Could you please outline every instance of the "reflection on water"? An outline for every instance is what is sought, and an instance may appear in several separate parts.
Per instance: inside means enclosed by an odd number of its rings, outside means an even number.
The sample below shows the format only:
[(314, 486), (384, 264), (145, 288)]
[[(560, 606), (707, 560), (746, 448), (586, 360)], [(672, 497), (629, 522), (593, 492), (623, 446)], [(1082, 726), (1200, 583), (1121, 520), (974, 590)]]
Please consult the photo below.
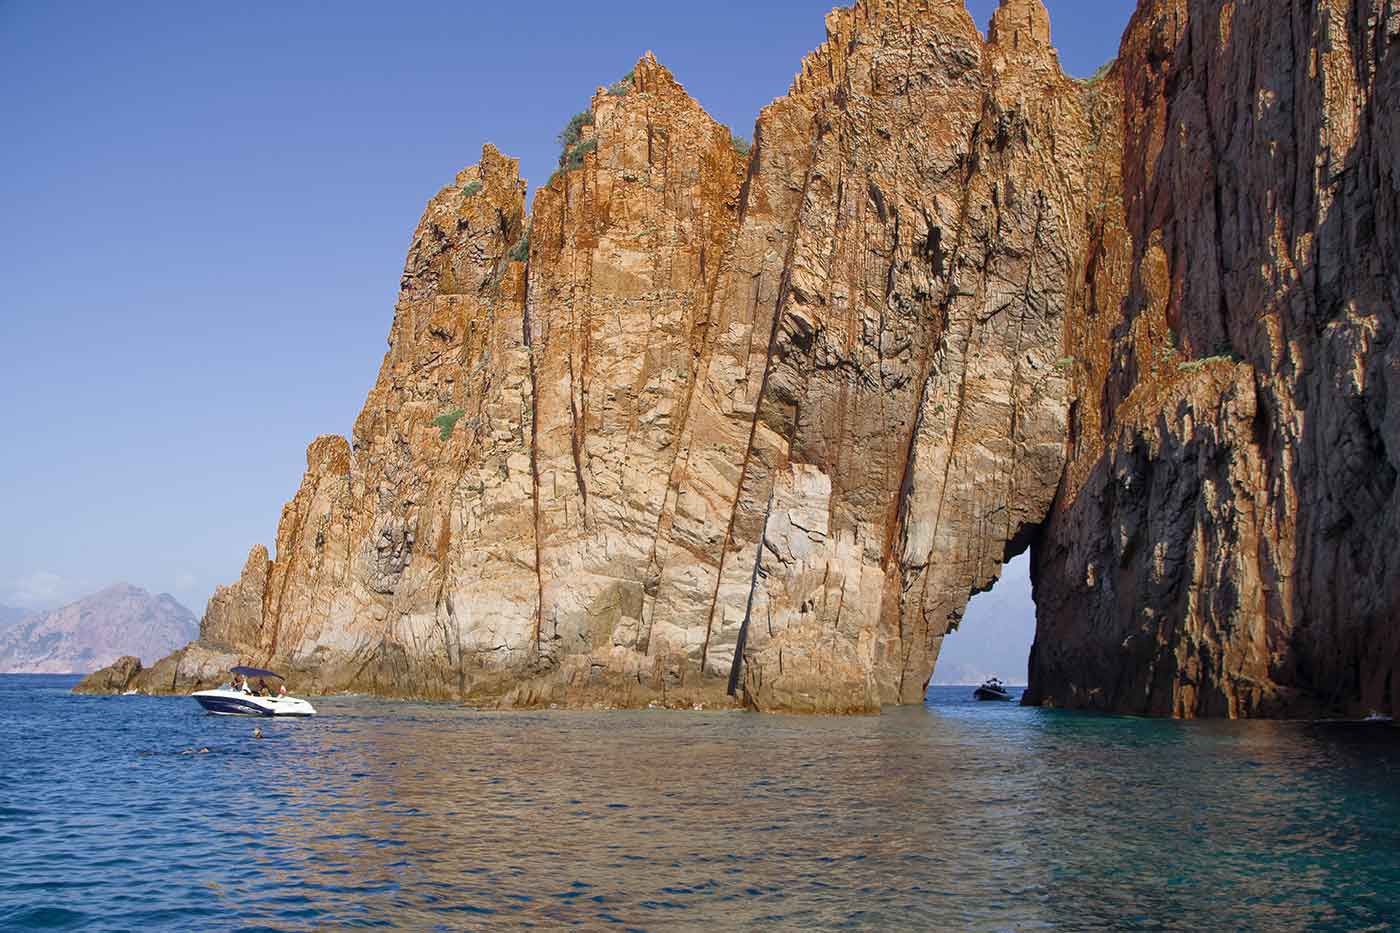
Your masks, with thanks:
[(281, 929), (380, 924), (457, 929), (531, 924), (637, 928), (864, 927), (1022, 929), (1382, 927), (1400, 922), (1400, 735), (1394, 726), (1278, 723), (1182, 723), (1103, 718), (968, 702), (961, 688), (935, 689), (928, 706), (859, 719), (770, 717), (731, 713), (483, 713), (444, 706), (339, 698), (317, 699), (322, 716), (306, 722), (263, 722), (266, 739), (254, 741), (248, 720), (209, 717), (185, 699), (71, 697), (68, 679), (0, 677), (0, 725), (9, 759), (0, 781), (0, 926), (175, 927), (241, 924)]

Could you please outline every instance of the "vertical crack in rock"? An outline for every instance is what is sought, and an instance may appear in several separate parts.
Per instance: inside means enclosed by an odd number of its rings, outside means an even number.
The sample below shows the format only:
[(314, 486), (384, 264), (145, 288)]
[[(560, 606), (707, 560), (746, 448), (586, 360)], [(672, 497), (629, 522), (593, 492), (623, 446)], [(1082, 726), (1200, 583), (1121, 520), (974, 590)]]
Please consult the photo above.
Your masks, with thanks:
[(572, 354), (567, 358), (569, 378), (570, 439), (570, 447), (573, 460), (575, 477), (581, 500), (581, 521), (587, 525), (587, 486), (582, 463), (583, 433), (586, 427), (580, 422), (579, 407), (575, 394), (586, 395), (586, 390), (576, 384)]
[[(754, 412), (748, 428), (748, 435), (737, 481), (734, 487), (734, 498), (728, 510), (728, 520), (720, 550), (714, 591), (710, 605), (700, 659), (700, 671), (705, 672), (713, 632), (714, 616), (720, 605), (720, 592), (726, 560), (734, 541), (735, 523), (740, 513), (740, 499), (748, 480), (761, 418), (762, 402), (766, 394), (787, 297), (790, 293), (791, 283), (788, 277), (797, 240), (794, 236), (790, 240), (782, 279), (778, 286), (776, 303), (765, 351), (763, 369), (754, 398)], [(812, 179), (810, 166), (815, 160), (815, 151), (820, 143), (820, 131), (812, 143), (813, 155), (808, 163), (809, 167), (802, 182), (802, 196), (805, 200)]]
[(536, 602), (533, 618), (532, 646), (533, 654), (537, 657), (541, 649), (541, 630), (544, 607), (544, 586), (541, 555), (540, 484), (538, 453), (539, 396), (535, 357), (536, 353), (532, 322), (529, 312), (529, 268), (527, 255), (524, 276), (524, 291), (522, 307), (522, 343), (527, 353), (529, 384), (528, 400), (530, 411), (529, 466), (531, 477), (531, 491), (533, 562)]
[[(697, 390), (709, 366), (718, 331), (715, 306), (722, 277), (731, 263), (736, 234), (743, 221), (743, 212), (751, 179), (760, 155), (763, 137), (757, 132), (744, 169), (744, 180), (737, 196), (739, 214), (735, 226), (727, 231), (720, 260), (709, 264), (712, 270), (707, 278), (702, 247), (701, 277), (704, 283), (703, 304), (704, 316), (696, 321), (696, 335), (691, 338), (691, 357), (676, 432), (677, 441), (667, 469), (665, 490), (652, 535), (647, 574), (643, 589), (648, 598), (644, 603), (643, 633), (636, 646), (639, 651), (649, 653), (657, 603), (656, 598), (669, 555), (661, 546), (673, 533), (678, 494), (689, 463), (692, 444), (691, 422), (697, 400)], [(648, 162), (653, 158), (654, 132), (649, 122), (647, 136)], [(749, 316), (755, 312), (756, 296), (746, 303)]]
[[(728, 696), (736, 696), (740, 681), (743, 652), (752, 615), (753, 603), (757, 585), (766, 535), (760, 541), (755, 557), (751, 574), (750, 587), (743, 620), (736, 638), (735, 650), (731, 661), (729, 677), (726, 692)], [(772, 492), (770, 491), (769, 502), (764, 514), (764, 522), (765, 530), (771, 513), (772, 501)]]
[[(976, 155), (980, 142), (982, 122), (980, 118), (972, 127), (965, 159), (965, 166), (954, 229), (955, 234), (942, 298), (936, 316), (938, 338), (929, 337), (919, 376), (920, 391), (905, 451), (901, 482), (893, 515), (897, 523), (889, 531), (887, 551), (892, 550), (897, 540), (902, 546), (910, 492), (913, 488), (915, 460), (919, 439), (924, 427), (924, 414), (929, 401), (929, 391), (934, 375), (935, 347), (945, 341), (957, 293), (956, 270), (962, 257), (972, 194), (972, 180), (977, 170), (978, 161)], [(903, 697), (912, 644), (905, 626), (906, 608), (901, 604), (898, 611), (898, 637), (903, 652), (899, 667), (897, 694)], [(964, 398), (965, 382), (960, 382), (950, 433), (950, 445), (956, 445)], [(927, 552), (920, 566), (927, 567), (933, 555), (944, 500), (941, 493)], [(945, 462), (941, 489), (946, 491), (951, 463), (951, 457)], [(970, 328), (961, 353), (965, 360), (971, 340)], [(920, 613), (926, 596), (927, 573), (919, 604)], [(985, 97), (980, 108), (984, 115), (988, 104)]]

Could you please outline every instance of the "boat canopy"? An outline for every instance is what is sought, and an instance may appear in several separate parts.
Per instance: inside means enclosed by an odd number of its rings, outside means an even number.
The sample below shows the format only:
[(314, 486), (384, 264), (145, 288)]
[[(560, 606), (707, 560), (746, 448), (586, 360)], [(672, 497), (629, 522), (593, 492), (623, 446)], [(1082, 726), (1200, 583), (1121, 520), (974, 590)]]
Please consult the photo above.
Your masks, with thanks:
[(230, 667), (230, 672), (234, 674), (250, 678), (272, 678), (280, 680), (285, 680), (282, 676), (272, 671), (250, 667), (241, 666)]

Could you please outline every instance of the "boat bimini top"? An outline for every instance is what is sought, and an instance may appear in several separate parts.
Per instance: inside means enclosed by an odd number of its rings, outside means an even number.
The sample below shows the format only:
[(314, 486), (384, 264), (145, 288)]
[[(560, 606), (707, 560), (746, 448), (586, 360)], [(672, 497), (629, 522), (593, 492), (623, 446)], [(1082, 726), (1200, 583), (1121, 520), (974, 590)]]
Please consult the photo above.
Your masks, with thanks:
[[(260, 696), (230, 686), (206, 690), (196, 691), (192, 695), (207, 712), (217, 715), (242, 715), (276, 717), (294, 716), (303, 717), (316, 715), (314, 707), (304, 699), (288, 695)], [(285, 681), (284, 677), (276, 672), (248, 666), (234, 666), (229, 671), (236, 677), (251, 679)]]
[(272, 671), (256, 668), (244, 666), (236, 666), (229, 669), (233, 675), (239, 675), (249, 678), (272, 678), (281, 681), (286, 680), (283, 676)]

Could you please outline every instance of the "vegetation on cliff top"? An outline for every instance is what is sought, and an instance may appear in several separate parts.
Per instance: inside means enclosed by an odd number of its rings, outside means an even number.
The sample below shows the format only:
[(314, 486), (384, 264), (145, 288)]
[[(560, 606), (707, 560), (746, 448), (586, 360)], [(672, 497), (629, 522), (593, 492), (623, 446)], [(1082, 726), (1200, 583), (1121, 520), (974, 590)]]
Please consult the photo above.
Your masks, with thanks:
[[(559, 174), (582, 166), (585, 156), (597, 148), (596, 139), (584, 139), (584, 128), (594, 125), (595, 118), (591, 108), (574, 114), (555, 138), (561, 148), (558, 162), (560, 171), (551, 176), (550, 183), (558, 178)], [(635, 71), (629, 71), (618, 81), (607, 87), (606, 92), (608, 96), (626, 96), (635, 88)]]
[(635, 75), (634, 71), (629, 71), (618, 81), (609, 86), (606, 93), (610, 96), (624, 96), (633, 89), (635, 82)]
[(591, 110), (584, 110), (573, 115), (556, 137), (557, 141), (561, 147), (559, 162), (560, 168), (565, 168), (570, 158), (571, 151), (580, 144), (584, 127), (594, 125), (594, 116)]

